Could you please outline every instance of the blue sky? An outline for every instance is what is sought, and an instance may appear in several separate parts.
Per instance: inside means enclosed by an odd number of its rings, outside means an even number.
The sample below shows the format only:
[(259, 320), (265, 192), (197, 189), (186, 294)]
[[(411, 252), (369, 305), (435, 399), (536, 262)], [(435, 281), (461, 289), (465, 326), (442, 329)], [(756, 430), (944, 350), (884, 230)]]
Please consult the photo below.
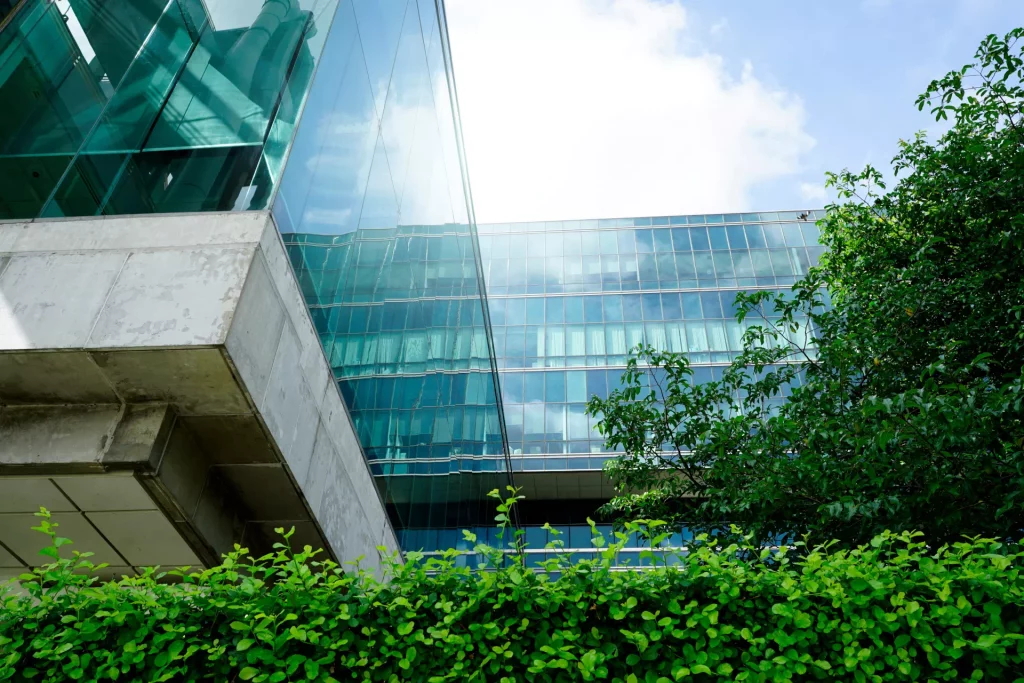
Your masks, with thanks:
[[(760, 76), (801, 96), (806, 112), (806, 130), (817, 142), (804, 158), (799, 177), (820, 186), (825, 171), (862, 167), (867, 163), (888, 169), (899, 138), (908, 138), (916, 131), (941, 132), (933, 118), (913, 105), (929, 81), (969, 62), (982, 38), (989, 33), (1003, 34), (1024, 22), (1024, 3), (1019, 0), (866, 0), (862, 2), (721, 2), (699, 1), (687, 3), (696, 30), (711, 37), (706, 47), (723, 55), (728, 63), (753, 62)], [(763, 182), (751, 190), (754, 204), (765, 206), (803, 201), (788, 177)]]
[(530, 220), (806, 207), (823, 204), (824, 171), (871, 164), (887, 168), (899, 139), (922, 129), (939, 130), (928, 115), (917, 111), (913, 102), (929, 81), (967, 62), (986, 33), (1003, 33), (1024, 23), (1024, 0), (866, 0), (849, 2), (736, 0), (678, 0), (447, 0), (452, 46), (477, 215), (480, 221)]

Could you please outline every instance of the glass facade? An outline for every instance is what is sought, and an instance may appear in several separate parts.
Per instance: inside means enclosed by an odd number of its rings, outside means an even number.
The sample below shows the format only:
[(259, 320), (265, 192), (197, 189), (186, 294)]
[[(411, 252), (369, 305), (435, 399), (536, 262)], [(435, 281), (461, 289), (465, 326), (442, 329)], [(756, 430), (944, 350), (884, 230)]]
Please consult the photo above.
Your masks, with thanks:
[(738, 324), (733, 304), (738, 291), (789, 288), (822, 254), (815, 222), (821, 212), (799, 211), (479, 225), (481, 249), (513, 471), (599, 470), (610, 456), (596, 428), (596, 420), (585, 415), (585, 402), (593, 395), (604, 397), (618, 385), (630, 350), (642, 342), (663, 350), (688, 354), (697, 382), (716, 378), (741, 349), (745, 329), (760, 322), (752, 318)]
[(23, 0), (8, 17), (0, 35), (0, 207), (0, 219), (266, 208), (272, 196), (297, 120), (339, 4), (337, 0)]
[(461, 144), (443, 0), (28, 0), (0, 2), (0, 219), (270, 209), (281, 232), (328, 357), (396, 526), (454, 530), (494, 516), (485, 492), (511, 483), (494, 356), (484, 302), (479, 250)]
[(494, 518), (493, 505), (485, 494), (511, 483), (492, 345), (486, 318), (477, 238), (461, 155), (443, 6), (428, 0), (361, 1), (343, 4), (325, 49), (332, 68), (318, 71), (273, 209), (322, 342), (397, 529), (442, 529), (445, 540), (464, 527)]
[(475, 528), (483, 540), (493, 534), (491, 490), (524, 481), (531, 498), (520, 507), (527, 542), (535, 549), (554, 539), (536, 525), (550, 520), (568, 548), (589, 548), (586, 519), (608, 494), (599, 470), (610, 456), (585, 411), (585, 400), (616, 388), (630, 349), (642, 342), (689, 355), (699, 380), (712, 378), (737, 354), (744, 329), (732, 316), (736, 291), (788, 287), (821, 257), (812, 211), (476, 225), (462, 145), (443, 0), (0, 0), (0, 219), (203, 211), (270, 210), (279, 228), (323, 346), (404, 548), (438, 550), (462, 544), (459, 528)]

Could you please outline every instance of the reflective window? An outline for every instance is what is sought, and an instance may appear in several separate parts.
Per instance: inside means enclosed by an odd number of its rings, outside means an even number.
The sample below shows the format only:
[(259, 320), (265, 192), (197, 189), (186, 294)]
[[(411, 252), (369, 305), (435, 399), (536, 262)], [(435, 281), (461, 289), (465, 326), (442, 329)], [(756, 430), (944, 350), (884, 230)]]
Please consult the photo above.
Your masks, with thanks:
[(0, 97), (6, 105), (0, 116), (0, 218), (17, 218), (266, 208), (270, 199), (338, 4), (336, 0), (277, 0), (265, 3), (203, 2), (196, 0), (118, 2), (58, 0), (26, 4), (0, 33)]

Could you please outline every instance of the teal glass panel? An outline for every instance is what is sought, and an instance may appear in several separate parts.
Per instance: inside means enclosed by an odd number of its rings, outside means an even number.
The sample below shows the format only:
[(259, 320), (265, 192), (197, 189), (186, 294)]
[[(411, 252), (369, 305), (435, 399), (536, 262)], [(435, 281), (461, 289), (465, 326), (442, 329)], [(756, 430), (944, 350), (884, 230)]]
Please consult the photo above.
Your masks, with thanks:
[[(491, 336), (483, 300), (483, 270), (465, 182), (452, 103), (448, 95), (449, 61), (434, 2), (342, 2), (320, 61), (332, 68), (317, 70), (272, 209), (362, 445), (397, 529), (433, 529), (439, 545), (462, 528), (493, 518), (493, 506), (485, 494), (512, 482)], [(543, 300), (535, 326), (504, 333), (497, 343), (522, 363), (546, 357)], [(509, 282), (517, 277), (516, 267), (506, 261), (492, 270)], [(503, 320), (525, 317), (521, 299), (519, 310), (503, 311)], [(543, 402), (543, 376), (538, 401)]]
[(0, 93), (6, 106), (0, 116), (0, 177), (8, 180), (0, 190), (0, 217), (17, 217), (255, 209), (269, 203), (339, 0), (266, 0), (258, 3), (235, 0), (28, 0), (0, 33)]
[(166, 13), (168, 3), (143, 0), (136, 2), (103, 3), (98, 0), (61, 1), (55, 2), (27, 2), (0, 33), (0, 166), (0, 218), (24, 218), (37, 216), (124, 76), (140, 48), (147, 41), (161, 15)]
[(164, 178), (154, 178), (132, 164), (132, 152), (140, 146), (161, 108), (194, 44), (193, 28), (175, 3), (171, 3), (152, 28), (139, 55), (132, 62), (95, 123), (89, 137), (73, 160), (50, 201), (41, 213), (45, 216), (75, 216), (102, 213), (118, 183), (136, 191), (114, 203), (112, 209), (122, 208), (121, 213), (139, 213), (148, 211), (144, 190), (147, 178), (159, 184)]
[(339, 8), (337, 18), (324, 47), (323, 61), (332, 64), (332, 69), (318, 69), (298, 128), (274, 208), (274, 214), (282, 232), (333, 235), (354, 231), (358, 227), (362, 205), (378, 135), (377, 116), (361, 43), (350, 2), (343, 2)]

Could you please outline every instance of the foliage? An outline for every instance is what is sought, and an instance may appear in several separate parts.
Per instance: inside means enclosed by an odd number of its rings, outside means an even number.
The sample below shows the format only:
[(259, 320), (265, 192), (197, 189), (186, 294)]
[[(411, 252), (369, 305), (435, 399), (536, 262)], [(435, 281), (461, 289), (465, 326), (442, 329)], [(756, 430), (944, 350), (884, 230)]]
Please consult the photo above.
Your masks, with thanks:
[[(821, 545), (798, 553), (701, 539), (687, 552), (661, 550), (663, 522), (632, 523), (608, 542), (594, 534), (603, 559), (573, 564), (569, 558), (552, 559), (541, 569), (527, 568), (520, 554), (476, 546), (484, 570), (470, 570), (457, 550), (432, 560), (410, 552), (404, 565), (392, 560), (382, 581), (360, 570), (346, 571), (306, 547), (297, 553), (281, 542), (273, 553), (254, 559), (239, 547), (219, 566), (197, 573), (152, 571), (104, 584), (95, 579), (87, 552), (61, 560), (57, 547), (66, 544), (44, 510), (39, 530), (52, 536), (51, 563), (21, 578), (28, 597), (6, 597), (0, 617), (0, 680), (29, 681), (265, 681), (418, 680), (663, 682), (667, 681), (912, 680), (1010, 680), (1024, 670), (1024, 555), (1011, 554), (996, 541), (977, 540), (929, 550), (914, 533), (882, 534), (863, 547), (844, 551)], [(614, 569), (628, 533), (643, 531), (657, 550), (645, 551), (649, 567), (641, 571)], [(504, 501), (504, 515), (515, 500)]]
[(738, 296), (739, 320), (748, 326), (743, 352), (718, 381), (690, 387), (691, 369), (684, 357), (643, 347), (630, 363), (621, 389), (605, 400), (592, 399), (587, 410), (599, 416), (609, 445), (625, 452), (608, 470), (621, 494), (607, 509), (623, 518), (660, 518), (706, 530), (734, 522), (763, 540), (789, 534), (856, 545), (885, 530), (919, 530), (935, 545), (973, 534), (1015, 539), (1024, 527), (1024, 108), (1022, 28), (1002, 38), (988, 36), (979, 48), (975, 63), (931, 83), (917, 103), (953, 125), (935, 144), (921, 135), (901, 144), (893, 163), (899, 181), (889, 190), (876, 169), (830, 175), (829, 182), (844, 203), (829, 206), (820, 226), (827, 251), (820, 265), (788, 292), (755, 292)]

